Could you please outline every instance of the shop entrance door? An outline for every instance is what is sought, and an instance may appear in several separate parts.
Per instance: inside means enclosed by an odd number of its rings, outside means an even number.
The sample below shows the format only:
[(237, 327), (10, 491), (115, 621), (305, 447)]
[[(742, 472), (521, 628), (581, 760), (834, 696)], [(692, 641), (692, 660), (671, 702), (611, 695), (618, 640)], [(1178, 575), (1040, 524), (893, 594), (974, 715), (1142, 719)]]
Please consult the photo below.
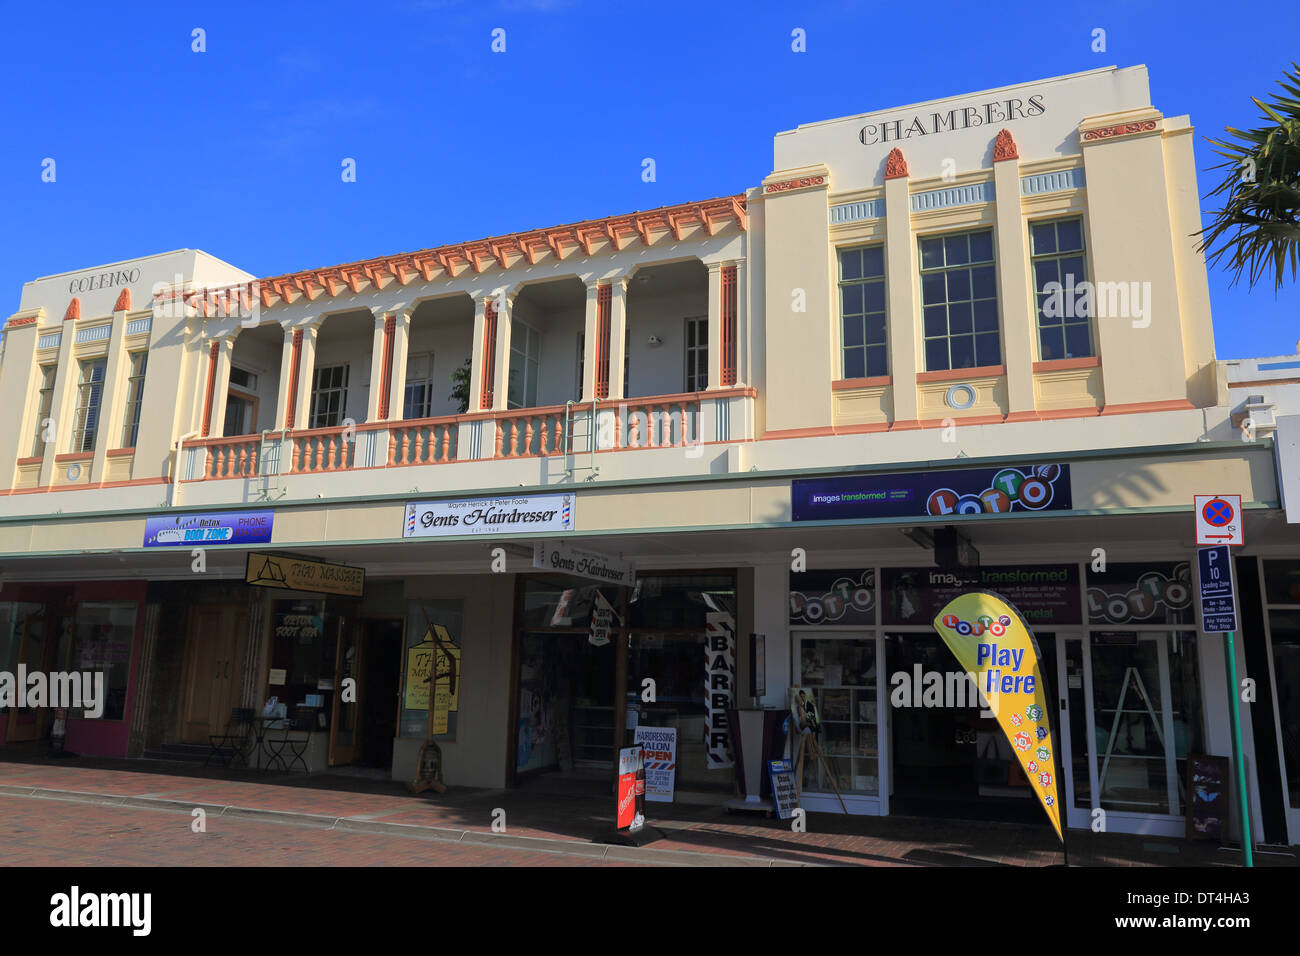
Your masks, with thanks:
[[(934, 632), (887, 633), (886, 656), (890, 681), (887, 688), (892, 790), (890, 813), (905, 815), (1032, 823), (1044, 820), (1042, 809), (995, 717), (985, 714), (972, 685), (963, 676), (954, 656)], [(1049, 706), (1061, 707), (1057, 699), (1058, 643), (1065, 638), (1052, 633), (1035, 634), (1042, 656), (1039, 667), (1049, 678)], [(926, 694), (927, 676), (938, 673), (938, 689)], [(1061, 792), (1068, 792), (1069, 752), (1061, 751), (1068, 778)], [(935, 678), (929, 677), (929, 687), (936, 688)]]
[(364, 643), (361, 638), (362, 626), (360, 622), (352, 622), (350, 626), (339, 617), (333, 687), (331, 728), (328, 763), (332, 766), (352, 764), (356, 760), (359, 749), (359, 727), (360, 721), (359, 694), (364, 665)]
[[(26, 615), (19, 623), (18, 651), (15, 665), (22, 664), (28, 673), (35, 671), (49, 672), (54, 642), (51, 638), (49, 619), (41, 612)], [(15, 707), (10, 713), (7, 735), (8, 742), (21, 742), (39, 740), (44, 733), (49, 713), (49, 708)]]
[(606, 781), (614, 764), (615, 706), (625, 704), (614, 695), (617, 630), (609, 643), (598, 646), (589, 643), (587, 633), (527, 629), (520, 634), (515, 772), (519, 775), (557, 769)]
[(246, 604), (194, 605), (189, 612), (186, 652), (182, 678), (182, 696), (178, 734), (180, 742), (209, 744), (209, 735), (224, 732), (234, 707), (239, 706), (240, 677), (248, 628)]

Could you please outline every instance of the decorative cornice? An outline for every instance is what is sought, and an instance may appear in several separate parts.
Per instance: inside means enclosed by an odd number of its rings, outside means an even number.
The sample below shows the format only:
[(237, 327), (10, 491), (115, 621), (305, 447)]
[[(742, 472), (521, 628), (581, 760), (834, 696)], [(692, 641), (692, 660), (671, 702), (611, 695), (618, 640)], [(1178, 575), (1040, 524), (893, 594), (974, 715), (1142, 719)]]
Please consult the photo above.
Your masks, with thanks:
[(902, 152), (899, 148), (893, 148), (889, 154), (886, 163), (884, 177), (886, 181), (898, 178), (907, 178), (909, 174), (907, 164)]
[[(617, 252), (638, 241), (649, 247), (663, 241), (680, 241), (700, 234), (711, 237), (732, 223), (741, 231), (748, 229), (745, 194), (718, 198), (455, 244), (266, 278), (250, 285), (257, 288), (263, 308), (295, 302), (303, 298), (313, 301), (342, 294), (359, 294), (368, 287), (377, 291), (395, 282), (403, 286), (417, 279), (427, 282), (439, 277), (454, 278), (468, 271), (479, 273), (492, 266), (505, 270), (518, 265), (534, 265), (548, 254), (558, 261), (596, 254), (604, 249)], [(249, 295), (250, 283), (218, 293)], [(207, 303), (201, 296), (198, 306), (206, 312)], [(186, 300), (197, 293), (184, 293)]]
[(7, 329), (28, 325), (35, 325), (37, 321), (37, 316), (29, 316), (21, 318), (13, 318), (8, 321), (5, 327)]
[(826, 177), (822, 175), (816, 175), (767, 184), (764, 188), (764, 194), (788, 191), (824, 185), (826, 181)]
[(122, 289), (117, 299), (113, 308), (114, 312), (131, 310), (131, 295), (129, 287)]
[(1081, 141), (1087, 142), (1107, 139), (1155, 130), (1157, 126), (1157, 121), (1153, 119), (1083, 130), (1081, 134)]
[(1016, 144), (1009, 130), (1003, 128), (997, 135), (994, 146), (993, 161), (996, 162), (1015, 159), (1019, 158)]
[(81, 304), (78, 297), (74, 297), (69, 304), (64, 316), (64, 321), (77, 320), (81, 319)]

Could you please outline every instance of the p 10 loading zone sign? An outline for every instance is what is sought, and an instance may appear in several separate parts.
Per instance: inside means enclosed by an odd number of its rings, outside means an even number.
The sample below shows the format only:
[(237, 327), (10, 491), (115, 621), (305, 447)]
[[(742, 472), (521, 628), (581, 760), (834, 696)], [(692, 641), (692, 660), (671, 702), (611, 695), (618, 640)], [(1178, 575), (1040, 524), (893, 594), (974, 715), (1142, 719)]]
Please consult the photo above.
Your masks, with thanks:
[(975, 675), (978, 688), (995, 717), (1059, 838), (1064, 842), (1060, 813), (1056, 751), (1051, 729), (1048, 693), (1040, 669), (1041, 654), (1031, 631), (1014, 607), (991, 591), (972, 591), (954, 598), (934, 617), (934, 628), (957, 659), (962, 669)]

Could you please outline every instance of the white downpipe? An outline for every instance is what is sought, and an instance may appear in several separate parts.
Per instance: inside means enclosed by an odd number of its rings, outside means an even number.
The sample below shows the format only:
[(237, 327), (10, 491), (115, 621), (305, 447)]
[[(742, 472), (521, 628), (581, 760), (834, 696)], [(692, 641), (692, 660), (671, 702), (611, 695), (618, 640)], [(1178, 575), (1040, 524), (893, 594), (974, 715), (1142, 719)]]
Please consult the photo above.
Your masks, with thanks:
[(178, 440), (176, 454), (172, 464), (171, 487), (169, 507), (175, 507), (179, 497), (179, 487), (178, 474), (183, 451), (183, 447), (186, 440), (196, 437), (200, 434), (199, 430), (195, 430), (181, 436)]

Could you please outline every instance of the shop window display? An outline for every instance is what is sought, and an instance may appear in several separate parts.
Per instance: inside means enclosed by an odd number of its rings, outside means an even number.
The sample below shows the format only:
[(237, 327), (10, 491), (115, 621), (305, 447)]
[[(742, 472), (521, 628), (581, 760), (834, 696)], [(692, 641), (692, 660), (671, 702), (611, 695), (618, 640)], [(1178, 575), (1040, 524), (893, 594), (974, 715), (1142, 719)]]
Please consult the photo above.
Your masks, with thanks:
[[(799, 686), (812, 693), (821, 728), (819, 742), (828, 767), (841, 791), (874, 796), (879, 794), (878, 714), (876, 640), (847, 637), (819, 636), (815, 638), (803, 638), (798, 641)], [(831, 782), (820, 762), (805, 758), (803, 788), (814, 793), (831, 791)]]

